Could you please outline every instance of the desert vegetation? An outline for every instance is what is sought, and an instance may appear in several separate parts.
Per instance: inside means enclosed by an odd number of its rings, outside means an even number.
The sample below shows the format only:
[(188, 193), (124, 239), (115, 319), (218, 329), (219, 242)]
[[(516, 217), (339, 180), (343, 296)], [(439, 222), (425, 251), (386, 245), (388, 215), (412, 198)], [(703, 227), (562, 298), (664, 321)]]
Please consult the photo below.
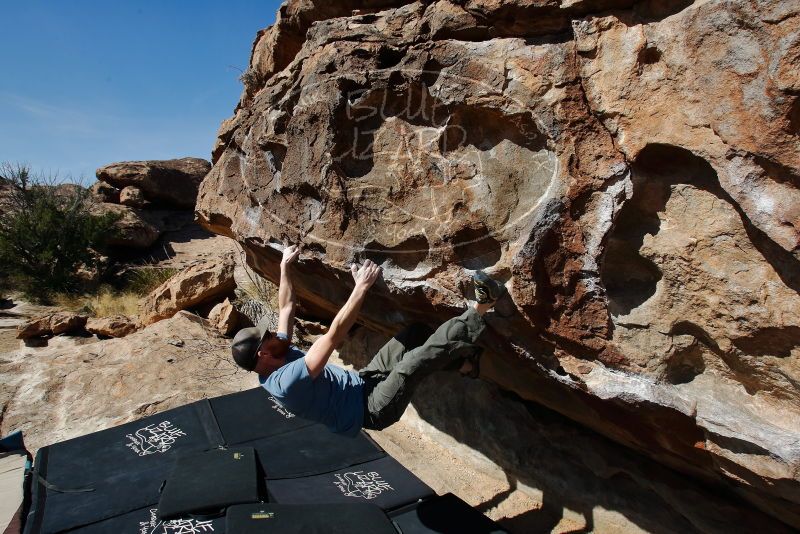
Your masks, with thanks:
[(114, 235), (114, 226), (117, 216), (109, 213), (97, 215), (90, 212), (92, 199), (85, 188), (71, 181), (60, 181), (57, 176), (35, 173), (25, 164), (1, 163), (0, 168), (0, 261), (3, 265), (2, 276), (5, 287), (17, 289), (33, 300), (46, 302), (57, 292), (73, 293), (84, 289), (86, 282), (100, 275), (106, 266), (104, 259), (108, 239)]
[(176, 273), (175, 269), (158, 268), (147, 265), (123, 269), (109, 257), (109, 242), (118, 234), (115, 224), (121, 217), (116, 213), (93, 210), (96, 200), (83, 185), (71, 179), (62, 180), (55, 174), (36, 173), (26, 164), (4, 162), (0, 164), (0, 261), (4, 267), (0, 271), (0, 284), (4, 294), (21, 293), (26, 299), (96, 316), (137, 314), (139, 299)]
[(134, 316), (138, 314), (141, 299), (172, 276), (177, 273), (178, 269), (149, 266), (130, 268), (122, 279), (122, 283), (119, 287), (106, 283), (90, 290), (78, 293), (74, 292), (59, 292), (51, 294), (50, 301), (57, 307), (98, 317), (121, 315)]

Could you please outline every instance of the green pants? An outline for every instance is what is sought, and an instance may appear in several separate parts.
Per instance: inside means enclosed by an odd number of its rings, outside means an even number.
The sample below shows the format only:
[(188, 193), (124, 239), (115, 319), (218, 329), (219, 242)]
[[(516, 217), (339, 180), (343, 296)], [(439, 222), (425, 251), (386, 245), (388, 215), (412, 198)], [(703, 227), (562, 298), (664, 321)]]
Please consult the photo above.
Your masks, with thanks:
[(435, 371), (453, 367), (458, 369), (465, 358), (477, 356), (484, 350), (474, 343), (487, 325), (482, 317), (470, 306), (466, 311), (440, 325), (435, 331), (421, 323), (415, 323), (402, 330), (386, 343), (359, 374), (365, 382), (365, 403), (364, 428), (378, 430), (385, 428), (399, 420), (410, 401), (412, 394), (423, 378)]

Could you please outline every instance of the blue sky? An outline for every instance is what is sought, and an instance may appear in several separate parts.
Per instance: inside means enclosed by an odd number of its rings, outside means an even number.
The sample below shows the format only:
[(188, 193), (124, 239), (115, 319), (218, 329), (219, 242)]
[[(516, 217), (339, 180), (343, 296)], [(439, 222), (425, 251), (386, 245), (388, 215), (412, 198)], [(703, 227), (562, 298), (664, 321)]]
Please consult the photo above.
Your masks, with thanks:
[(219, 123), (232, 114), (241, 92), (240, 71), (247, 67), (251, 45), (257, 31), (273, 23), (280, 1), (230, 0), (223, 3), (204, 0), (136, 1), (81, 0), (0, 0), (4, 21), (0, 41), (0, 161), (25, 162), (35, 169), (93, 182), (95, 168), (114, 161), (194, 156), (209, 159)]

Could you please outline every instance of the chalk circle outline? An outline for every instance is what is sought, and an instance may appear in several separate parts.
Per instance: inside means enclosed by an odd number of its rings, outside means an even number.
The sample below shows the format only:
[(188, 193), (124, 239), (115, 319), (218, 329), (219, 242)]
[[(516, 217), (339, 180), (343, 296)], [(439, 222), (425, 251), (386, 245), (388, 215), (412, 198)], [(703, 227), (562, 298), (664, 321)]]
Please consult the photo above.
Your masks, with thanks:
[[(258, 206), (260, 214), (266, 213), (278, 225), (289, 228), (305, 238), (324, 245), (348, 249), (357, 254), (374, 253), (390, 256), (395, 255), (427, 253), (454, 249), (476, 243), (499, 235), (509, 228), (515, 227), (522, 221), (528, 222), (530, 217), (543, 202), (551, 197), (551, 189), (559, 185), (560, 162), (551, 150), (547, 150), (548, 161), (553, 163), (553, 169), (546, 189), (526, 211), (496, 229), (492, 229), (477, 238), (444, 245), (417, 249), (394, 250), (390, 247), (382, 248), (374, 248), (351, 245), (311, 233), (305, 233), (301, 227), (296, 227), (269, 210), (264, 209), (264, 205), (259, 201)], [(423, 88), (427, 90), (428, 98), (437, 99), (439, 94), (431, 95), (430, 90), (436, 87), (441, 88), (440, 80), (449, 78), (461, 82), (481, 86), (494, 96), (499, 96), (513, 103), (521, 113), (528, 113), (534, 121), (538, 134), (545, 136), (546, 130), (532, 109), (516, 99), (504, 94), (498, 94), (495, 88), (485, 83), (443, 71), (435, 71), (420, 69), (402, 69), (392, 68), (385, 71), (375, 69), (366, 71), (367, 79), (374, 73), (389, 74), (396, 72), (413, 74), (419, 77), (409, 79), (418, 81), (421, 76), (432, 74), (437, 76), (436, 83), (430, 86), (423, 84)], [(318, 86), (334, 83), (340, 80), (341, 76), (332, 74), (322, 81), (294, 89), (282, 97), (281, 101), (288, 101), (291, 96), (300, 92), (308, 92)], [(301, 96), (293, 106), (292, 111), (317, 99), (305, 100), (307, 96)], [(361, 191), (368, 189), (386, 190), (380, 186), (359, 184), (352, 187)], [(486, 180), (482, 170), (483, 161), (480, 155), (477, 159), (481, 167), (475, 176)], [(429, 242), (427, 233), (408, 235), (406, 238), (423, 237)], [(328, 161), (323, 167), (321, 173), (326, 175), (332, 162)], [(244, 181), (247, 158), (242, 158), (244, 168), (240, 174)], [(465, 159), (451, 160), (439, 154), (440, 159), (451, 162)], [(402, 210), (412, 217), (419, 218), (416, 214)], [(368, 92), (370, 88), (360, 88), (359, 92)], [(470, 154), (482, 154), (478, 149)], [(427, 183), (423, 188), (435, 187)], [(381, 116), (382, 121), (386, 122), (387, 116)], [(483, 255), (477, 255), (466, 259), (478, 258)], [(342, 97), (348, 98), (348, 94), (340, 93)], [(327, 191), (329, 198), (333, 198), (330, 191)], [(257, 220), (250, 223), (256, 224)]]

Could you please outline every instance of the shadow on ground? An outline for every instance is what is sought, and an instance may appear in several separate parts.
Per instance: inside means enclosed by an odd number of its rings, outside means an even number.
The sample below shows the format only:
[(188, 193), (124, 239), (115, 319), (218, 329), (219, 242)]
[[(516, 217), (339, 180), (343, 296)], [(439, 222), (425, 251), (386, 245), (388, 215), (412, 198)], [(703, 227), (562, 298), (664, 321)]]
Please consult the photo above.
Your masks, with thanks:
[[(413, 406), (420, 419), (432, 427), (428, 434), (461, 458), (475, 457), (475, 451), (491, 462), (488, 467), (497, 479), (507, 478), (509, 488), (478, 504), (477, 508), (485, 513), (498, 507), (518, 488), (535, 497), (539, 494), (540, 507), (499, 521), (504, 527), (515, 533), (562, 532), (744, 532), (769, 530), (776, 532), (788, 531), (782, 524), (754, 509), (723, 489), (707, 487), (638, 454), (540, 405), (526, 401), (485, 381), (463, 378), (455, 372), (439, 372), (425, 379), (414, 395)], [(390, 338), (360, 330), (339, 352), (344, 361), (360, 368)]]

